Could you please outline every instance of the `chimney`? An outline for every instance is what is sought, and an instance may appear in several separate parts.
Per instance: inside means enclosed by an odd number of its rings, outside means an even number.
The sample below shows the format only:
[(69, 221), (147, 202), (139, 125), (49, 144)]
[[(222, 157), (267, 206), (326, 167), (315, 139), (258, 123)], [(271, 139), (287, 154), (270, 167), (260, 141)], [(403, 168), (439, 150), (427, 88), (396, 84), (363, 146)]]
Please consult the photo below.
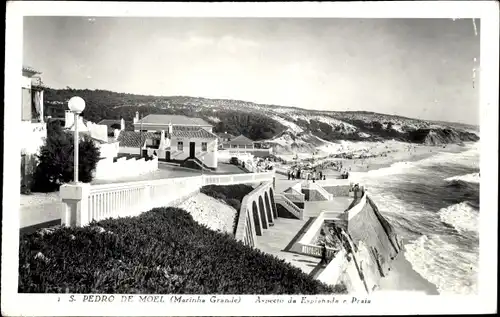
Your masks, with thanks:
[(133, 120), (133, 123), (136, 124), (139, 120), (139, 113), (140, 112), (136, 111), (135, 116)]
[(124, 131), (125, 129), (125, 120), (122, 118), (121, 117), (120, 124), (120, 130)]
[(65, 124), (64, 128), (68, 128), (72, 126), (74, 123), (74, 115), (70, 110), (66, 110), (65, 113)]

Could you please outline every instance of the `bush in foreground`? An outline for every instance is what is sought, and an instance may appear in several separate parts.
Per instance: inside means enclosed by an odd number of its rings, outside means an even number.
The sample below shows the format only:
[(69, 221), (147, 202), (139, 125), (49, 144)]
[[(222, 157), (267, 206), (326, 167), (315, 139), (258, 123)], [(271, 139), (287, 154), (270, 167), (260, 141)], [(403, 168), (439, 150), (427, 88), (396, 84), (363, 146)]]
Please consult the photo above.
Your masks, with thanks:
[(34, 233), (20, 236), (19, 293), (59, 293), (63, 292), (78, 293), (208, 294), (312, 294), (345, 293), (345, 287), (332, 288), (313, 279), (288, 263), (237, 242), (228, 235), (216, 232), (196, 223), (188, 213), (179, 208), (156, 208), (137, 217), (104, 220), (84, 228), (61, 228), (49, 234)]
[(200, 192), (211, 197), (224, 201), (228, 205), (234, 208), (236, 211), (233, 224), (233, 234), (235, 234), (239, 218), (241, 203), (244, 197), (251, 192), (254, 188), (248, 185), (239, 184), (237, 185), (221, 186), (215, 185), (211, 185), (205, 186), (201, 188)]

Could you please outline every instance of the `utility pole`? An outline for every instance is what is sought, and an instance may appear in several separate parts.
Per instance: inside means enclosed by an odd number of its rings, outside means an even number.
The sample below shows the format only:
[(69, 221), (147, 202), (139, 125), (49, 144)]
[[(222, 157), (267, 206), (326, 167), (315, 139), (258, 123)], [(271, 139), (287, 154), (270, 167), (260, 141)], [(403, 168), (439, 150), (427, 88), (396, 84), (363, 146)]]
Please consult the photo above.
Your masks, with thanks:
[(140, 139), (139, 150), (140, 158), (142, 158), (142, 131), (143, 125), (141, 115), (139, 115), (140, 123)]

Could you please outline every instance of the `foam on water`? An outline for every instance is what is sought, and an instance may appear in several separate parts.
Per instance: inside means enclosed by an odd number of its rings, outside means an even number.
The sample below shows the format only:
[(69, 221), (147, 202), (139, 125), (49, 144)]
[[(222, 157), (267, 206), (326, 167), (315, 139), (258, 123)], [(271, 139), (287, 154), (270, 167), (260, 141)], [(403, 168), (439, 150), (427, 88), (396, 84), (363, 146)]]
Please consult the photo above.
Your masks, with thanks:
[(450, 182), (457, 181), (461, 181), (469, 183), (478, 184), (480, 183), (480, 177), (479, 173), (472, 173), (468, 174), (450, 177), (445, 179), (445, 181)]
[[(437, 286), (439, 293), (443, 295), (470, 295), (477, 294), (478, 254), (477, 248), (467, 252), (455, 245), (447, 242), (439, 235), (432, 235), (430, 238), (424, 234), (418, 239), (410, 243), (405, 246), (405, 256), (411, 263), (415, 271), (416, 271), (429, 281)], [(453, 268), (450, 268), (450, 264), (453, 264)]]
[(479, 212), (475, 209), (470, 206), (467, 202), (463, 202), (441, 209), (438, 213), (442, 221), (451, 225), (459, 232), (462, 233), (465, 231), (478, 232), (479, 228)]
[(353, 180), (365, 183), (371, 196), (375, 200), (381, 211), (394, 226), (400, 237), (409, 242), (405, 246), (405, 255), (415, 270), (431, 283), (435, 284), (441, 294), (473, 294), (477, 293), (479, 205), (477, 200), (479, 180), (479, 144), (467, 144), (462, 153), (437, 152), (432, 156), (419, 161), (395, 163), (388, 167), (366, 172), (350, 173)]

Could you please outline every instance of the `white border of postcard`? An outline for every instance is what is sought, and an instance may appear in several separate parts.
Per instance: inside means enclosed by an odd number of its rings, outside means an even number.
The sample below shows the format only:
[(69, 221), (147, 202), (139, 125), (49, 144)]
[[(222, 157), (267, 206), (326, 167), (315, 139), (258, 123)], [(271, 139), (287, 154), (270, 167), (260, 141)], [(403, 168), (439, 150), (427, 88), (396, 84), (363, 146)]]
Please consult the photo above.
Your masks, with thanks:
[[(2, 316), (133, 316), (174, 316), (303, 315), (443, 314), (496, 313), (497, 283), (497, 239), (498, 147), (498, 106), (499, 6), (497, 1), (358, 2), (352, 3), (144, 3), (108, 2), (41, 2), (16, 1), (7, 3), (5, 71), (5, 133), (2, 240)], [(206, 303), (195, 303), (199, 295), (192, 296), (193, 301), (182, 304), (171, 304), (168, 294), (163, 297), (164, 303), (150, 303), (122, 302), (120, 295), (111, 303), (82, 303), (82, 295), (75, 295), (72, 303), (70, 294), (17, 294), (18, 264), (19, 224), (17, 209), (20, 203), (20, 196), (17, 184), (20, 177), (18, 153), (21, 141), (16, 138), (19, 122), (13, 118), (20, 118), (21, 94), (16, 93), (21, 85), (19, 73), (22, 66), (23, 46), (23, 16), (80, 16), (203, 17), (304, 17), (361, 18), (471, 18), (481, 19), (480, 50), (481, 63), (480, 114), (481, 150), (480, 165), (482, 172), (480, 198), (481, 202), (479, 296), (422, 296), (405, 294), (400, 292), (370, 296), (370, 304), (350, 304), (353, 296), (335, 296), (339, 304), (300, 304), (302, 296), (294, 296), (296, 304), (289, 304), (290, 296), (260, 296), (271, 299), (280, 298), (284, 303), (256, 304), (256, 296), (236, 296), (240, 303), (216, 304), (210, 302), (211, 296), (202, 296)], [(322, 296), (308, 296), (312, 299)]]

